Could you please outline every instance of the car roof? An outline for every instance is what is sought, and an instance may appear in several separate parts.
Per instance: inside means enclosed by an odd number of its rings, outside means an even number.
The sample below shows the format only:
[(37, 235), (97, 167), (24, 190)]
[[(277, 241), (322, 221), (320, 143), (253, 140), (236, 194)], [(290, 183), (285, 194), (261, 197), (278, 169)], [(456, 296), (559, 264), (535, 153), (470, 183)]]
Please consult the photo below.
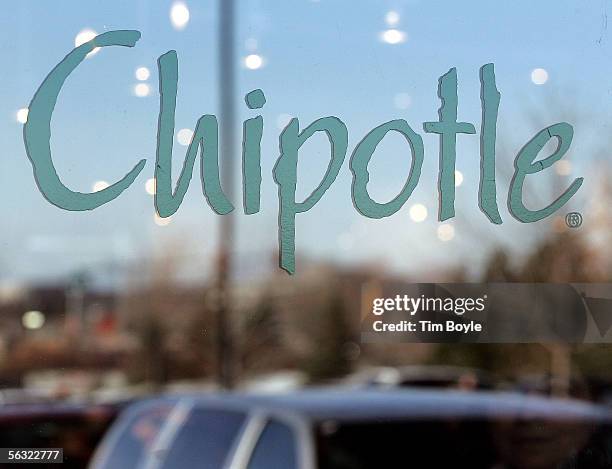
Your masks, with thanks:
[(289, 413), (313, 420), (327, 420), (331, 419), (348, 421), (390, 419), (439, 419), (456, 417), (482, 419), (513, 418), (578, 419), (583, 420), (612, 422), (612, 409), (583, 401), (504, 392), (462, 391), (410, 389), (396, 390), (352, 390), (336, 388), (327, 390), (308, 390), (283, 394), (201, 394), (188, 396), (199, 405), (213, 404), (217, 406), (226, 404), (230, 407), (248, 410), (260, 410), (272, 413)]
[(86, 417), (116, 414), (120, 410), (118, 406), (103, 404), (75, 403), (37, 403), (35, 404), (6, 404), (0, 405), (0, 422), (18, 419), (44, 419), (57, 418)]

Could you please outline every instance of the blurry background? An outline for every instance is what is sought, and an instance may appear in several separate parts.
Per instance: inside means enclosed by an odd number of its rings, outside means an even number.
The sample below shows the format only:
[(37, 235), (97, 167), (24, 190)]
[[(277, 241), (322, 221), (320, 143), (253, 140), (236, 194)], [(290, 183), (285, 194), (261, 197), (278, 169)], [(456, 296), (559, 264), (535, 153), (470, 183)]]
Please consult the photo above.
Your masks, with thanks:
[[(597, 400), (607, 400), (612, 379), (612, 348), (607, 346), (511, 345), (360, 344), (360, 316), (373, 297), (399, 292), (409, 282), (497, 281), (544, 282), (609, 282), (612, 273), (610, 196), (611, 38), (608, 33), (608, 2), (553, 1), (500, 3), (387, 0), (355, 4), (346, 0), (236, 1), (235, 52), (228, 62), (235, 68), (236, 148), (240, 151), (240, 122), (255, 115), (244, 106), (242, 96), (256, 87), (265, 91), (261, 212), (251, 216), (241, 214), (241, 192), (235, 192), (235, 233), (231, 246), (231, 283), (220, 293), (217, 280), (220, 218), (207, 206), (196, 175), (180, 210), (168, 220), (155, 215), (153, 174), (159, 101), (156, 57), (173, 48), (179, 53), (179, 84), (174, 155), (175, 175), (180, 170), (195, 121), (203, 114), (219, 114), (219, 8), (214, 1), (64, 1), (59, 4), (25, 0), (6, 7), (11, 13), (1, 17), (0, 53), (10, 68), (0, 74), (0, 128), (3, 168), (0, 178), (3, 229), (0, 239), (0, 385), (57, 397), (127, 397), (157, 389), (215, 388), (220, 350), (231, 349), (232, 377), (239, 387), (274, 389), (353, 377), (358, 383), (372, 380), (398, 384), (430, 380), (430, 370), (441, 385), (520, 387), (546, 392), (556, 389)], [(297, 275), (290, 277), (277, 268), (277, 188), (270, 174), (278, 155), (278, 135), (291, 117), (298, 117), (302, 127), (326, 114), (338, 116), (349, 126), (349, 153), (369, 129), (391, 119), (404, 118), (424, 138), (426, 154), (419, 186), (403, 209), (388, 219), (372, 220), (360, 216), (352, 207), (348, 163), (323, 199), (308, 213), (296, 216)], [(66, 212), (48, 204), (37, 189), (23, 146), (22, 131), (31, 97), (48, 72), (75, 46), (103, 31), (136, 28), (143, 36), (134, 49), (112, 48), (94, 52), (69, 78), (54, 111), (52, 145), (55, 164), (64, 183), (75, 191), (96, 191), (118, 179), (142, 157), (148, 165), (134, 184), (115, 201), (90, 213)], [(458, 67), (459, 119), (481, 126), (479, 67), (493, 61), (501, 95), (497, 152), (498, 204), (505, 224), (493, 226), (478, 209), (479, 136), (458, 136), (455, 219), (437, 222), (438, 137), (422, 132), (422, 122), (438, 119), (437, 81), (450, 67)], [(527, 179), (525, 194), (528, 207), (546, 206), (578, 176), (586, 179), (579, 193), (556, 216), (536, 224), (518, 224), (506, 210), (506, 195), (517, 151), (540, 129), (562, 120), (574, 125), (575, 137), (568, 156), (543, 173)], [(391, 200), (403, 186), (410, 164), (410, 152), (401, 136), (390, 134), (379, 147), (371, 164), (370, 192), (377, 201)], [(304, 199), (318, 183), (328, 166), (328, 142), (320, 134), (307, 141), (300, 153), (297, 196)], [(219, 295), (231, 298), (226, 316), (230, 341), (219, 344)], [(567, 228), (563, 216), (573, 210), (581, 212), (585, 222), (579, 230)]]

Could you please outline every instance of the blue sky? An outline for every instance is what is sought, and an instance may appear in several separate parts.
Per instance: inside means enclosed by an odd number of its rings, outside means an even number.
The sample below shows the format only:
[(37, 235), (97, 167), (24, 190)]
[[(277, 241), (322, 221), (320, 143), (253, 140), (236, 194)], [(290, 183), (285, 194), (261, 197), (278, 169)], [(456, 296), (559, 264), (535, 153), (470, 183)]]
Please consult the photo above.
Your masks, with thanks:
[[(592, 174), (597, 150), (606, 145), (612, 120), (611, 39), (607, 30), (608, 1), (518, 1), (510, 2), (295, 0), (288, 1), (238, 0), (237, 63), (239, 79), (236, 95), (241, 120), (255, 115), (244, 106), (244, 93), (261, 87), (266, 95), (262, 152), (262, 212), (248, 217), (240, 213), (241, 194), (237, 194), (238, 251), (241, 269), (254, 273), (277, 252), (277, 189), (270, 172), (278, 154), (278, 133), (289, 115), (298, 117), (303, 127), (320, 116), (336, 115), (349, 127), (349, 153), (338, 180), (314, 209), (297, 217), (297, 251), (308, 256), (345, 263), (375, 262), (402, 272), (428, 272), (456, 263), (476, 266), (491, 247), (499, 243), (525, 252), (542, 227), (520, 225), (506, 211), (507, 180), (498, 182), (498, 202), (505, 224), (501, 227), (491, 226), (477, 208), (479, 163), (478, 136), (459, 136), (457, 166), (465, 180), (457, 189), (456, 218), (452, 220), (451, 239), (444, 241), (437, 218), (438, 139), (421, 131), (423, 122), (438, 119), (437, 77), (457, 66), (459, 81), (459, 118), (480, 127), (479, 67), (493, 61), (502, 98), (500, 109), (498, 167), (508, 173), (517, 150), (542, 127), (568, 118), (577, 133), (568, 158), (572, 163), (570, 176), (551, 174), (533, 181), (534, 190), (549, 194), (550, 185), (561, 188), (568, 177), (585, 176), (585, 183), (574, 203), (580, 209), (594, 187)], [(173, 1), (21, 1), (0, 19), (0, 51), (4, 64), (0, 77), (0, 142), (3, 159), (0, 186), (4, 227), (0, 235), (0, 271), (3, 278), (58, 278), (80, 268), (97, 269), (109, 263), (138, 263), (167, 249), (175, 249), (200, 273), (214, 251), (219, 217), (213, 214), (202, 197), (198, 179), (194, 178), (184, 204), (167, 227), (154, 224), (153, 198), (145, 192), (145, 181), (153, 176), (158, 105), (156, 57), (173, 48), (179, 55), (177, 129), (192, 128), (200, 115), (217, 113), (216, 2), (185, 0), (190, 20), (179, 30), (169, 18)], [(90, 213), (68, 213), (48, 204), (37, 190), (24, 149), (17, 109), (26, 107), (44, 77), (74, 46), (75, 37), (86, 28), (99, 33), (115, 29), (138, 29), (143, 35), (135, 49), (107, 48), (87, 59), (67, 81), (54, 113), (52, 144), (57, 170), (68, 187), (89, 192), (96, 181), (115, 181), (143, 157), (148, 164), (134, 185), (115, 201)], [(404, 117), (425, 141), (425, 162), (419, 185), (404, 208), (386, 220), (369, 220), (358, 215), (351, 203), (348, 156), (366, 132), (384, 121)], [(371, 193), (378, 201), (390, 200), (403, 185), (411, 158), (403, 139), (391, 134), (380, 146), (371, 164)], [(326, 140), (319, 135), (305, 145), (300, 155), (298, 193), (304, 198), (324, 174), (328, 159)], [(397, 29), (406, 39), (397, 45), (383, 42), (380, 34), (389, 29)], [(418, 223), (410, 218), (410, 207), (421, 203), (429, 211), (425, 221)], [(544, 68), (549, 78), (542, 86), (532, 82), (532, 70)], [(254, 71), (244, 66), (247, 55), (260, 56), (264, 65)], [(175, 142), (174, 164), (180, 169), (186, 148)], [(134, 74), (139, 66), (150, 69), (150, 78), (140, 82)], [(134, 87), (148, 85), (148, 96), (135, 96)]]

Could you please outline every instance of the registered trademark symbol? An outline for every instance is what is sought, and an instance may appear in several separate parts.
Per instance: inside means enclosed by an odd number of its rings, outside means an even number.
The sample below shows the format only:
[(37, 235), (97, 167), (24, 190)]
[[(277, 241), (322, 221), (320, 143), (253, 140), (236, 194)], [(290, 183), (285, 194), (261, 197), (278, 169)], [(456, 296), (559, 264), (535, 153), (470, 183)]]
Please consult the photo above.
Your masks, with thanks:
[(583, 218), (580, 212), (570, 212), (566, 214), (565, 219), (566, 225), (570, 228), (577, 228), (581, 226), (583, 222)]

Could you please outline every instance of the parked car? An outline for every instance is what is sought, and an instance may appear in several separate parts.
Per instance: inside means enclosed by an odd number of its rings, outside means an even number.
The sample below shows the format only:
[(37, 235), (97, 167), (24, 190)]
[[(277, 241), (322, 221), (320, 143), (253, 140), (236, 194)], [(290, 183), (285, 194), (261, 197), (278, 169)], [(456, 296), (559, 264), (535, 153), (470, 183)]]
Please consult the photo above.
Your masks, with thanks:
[(468, 390), (483, 389), (493, 389), (494, 381), (489, 374), (482, 370), (467, 367), (445, 366), (415, 366), (391, 367), (371, 367), (355, 373), (347, 378), (346, 384), (355, 387), (410, 387), (443, 388)]
[[(62, 448), (64, 460), (60, 466), (64, 469), (80, 469), (86, 467), (98, 443), (121, 409), (122, 404), (106, 404), (102, 405), (82, 404), (50, 403), (28, 404), (21, 403), (0, 405), (0, 448)], [(30, 467), (41, 469), (45, 467), (58, 468), (58, 463), (48, 463), (19, 464), (11, 463), (9, 464), (0, 464), (0, 467), (19, 468)]]
[(91, 469), (141, 468), (152, 469), (204, 468), (259, 469), (373, 469), (402, 467), (429, 468), (453, 467), (523, 469), (612, 467), (612, 410), (582, 401), (562, 400), (522, 394), (428, 390), (366, 390), (350, 391), (337, 389), (299, 392), (284, 395), (248, 396), (233, 395), (165, 397), (139, 403), (124, 413), (103, 440), (92, 461)]
[(52, 403), (53, 399), (49, 394), (38, 390), (31, 390), (20, 388), (2, 388), (0, 391), (0, 406), (33, 404)]

